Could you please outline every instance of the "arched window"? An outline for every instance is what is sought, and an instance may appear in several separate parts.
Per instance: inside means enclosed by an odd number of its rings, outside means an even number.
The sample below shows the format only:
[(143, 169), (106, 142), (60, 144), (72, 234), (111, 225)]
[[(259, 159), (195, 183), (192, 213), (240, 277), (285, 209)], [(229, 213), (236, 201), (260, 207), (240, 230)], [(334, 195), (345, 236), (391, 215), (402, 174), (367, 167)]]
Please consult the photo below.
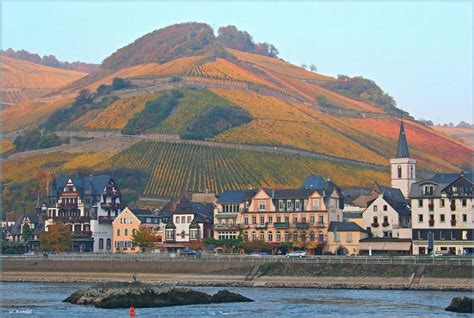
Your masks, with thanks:
[(399, 179), (402, 178), (402, 169), (400, 165), (399, 164), (397, 168), (398, 176)]

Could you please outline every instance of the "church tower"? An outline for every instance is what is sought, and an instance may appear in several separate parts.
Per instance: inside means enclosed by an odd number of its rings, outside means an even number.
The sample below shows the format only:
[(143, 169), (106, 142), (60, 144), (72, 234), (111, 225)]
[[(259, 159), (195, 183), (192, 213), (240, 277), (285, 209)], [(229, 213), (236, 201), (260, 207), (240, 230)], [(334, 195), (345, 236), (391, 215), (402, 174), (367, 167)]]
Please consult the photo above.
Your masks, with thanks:
[(410, 158), (408, 145), (406, 137), (404, 125), (402, 120), (400, 127), (400, 130), (398, 143), (397, 150), (395, 158), (390, 159), (391, 171), (391, 187), (400, 189), (404, 196), (408, 199), (410, 191), (411, 185), (416, 182), (416, 160), (411, 158)]

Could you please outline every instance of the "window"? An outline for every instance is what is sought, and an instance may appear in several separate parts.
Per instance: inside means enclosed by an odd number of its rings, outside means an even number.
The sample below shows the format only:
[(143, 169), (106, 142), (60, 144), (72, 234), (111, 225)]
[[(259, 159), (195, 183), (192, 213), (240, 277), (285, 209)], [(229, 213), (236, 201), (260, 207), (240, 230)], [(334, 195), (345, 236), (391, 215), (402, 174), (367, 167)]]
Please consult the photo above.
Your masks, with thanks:
[(257, 224), (257, 220), (256, 216), (252, 216), (252, 222), (253, 224)]
[(418, 201), (418, 207), (423, 207), (423, 201), (424, 200), (420, 199)]
[(277, 242), (280, 242), (281, 240), (281, 233), (279, 232), (276, 233), (276, 238)]
[(146, 222), (145, 220), (146, 223), (151, 223), (151, 218), (146, 218)]
[(297, 217), (293, 217), (293, 222), (294, 224), (297, 223)]
[(443, 223), (445, 222), (445, 215), (444, 214), (440, 214), (440, 222)]
[(290, 234), (287, 230), (285, 233), (285, 241), (290, 241)]
[(399, 165), (398, 164), (397, 170), (398, 178), (401, 179), (402, 177), (402, 167)]
[(174, 240), (174, 236), (175, 236), (174, 230), (166, 230), (166, 239), (169, 240)]
[(419, 223), (423, 222), (423, 214), (418, 214), (418, 221)]
[(306, 223), (306, 216), (301, 216), (301, 221), (302, 223)]
[(462, 199), (462, 206), (465, 207), (467, 206), (467, 200), (466, 199)]
[(462, 233), (462, 240), (467, 240), (468, 239), (467, 234), (468, 234), (467, 230), (463, 230)]
[(244, 225), (248, 225), (249, 224), (248, 221), (248, 217), (245, 217), (244, 220)]
[(432, 196), (434, 192), (434, 188), (431, 184), (430, 186), (425, 186), (424, 189), (424, 195), (427, 195)]
[(310, 215), (310, 224), (314, 224), (315, 220), (315, 216), (314, 215)]
[(445, 200), (444, 199), (440, 199), (440, 207), (445, 207)]
[(279, 200), (279, 211), (284, 211), (285, 209), (285, 205), (283, 200)]
[(116, 234), (117, 232), (117, 236), (120, 236), (120, 229), (117, 229)]
[(191, 219), (192, 217), (191, 216), (187, 216), (187, 223), (191, 223), (192, 220)]
[(376, 205), (373, 206), (373, 211), (376, 212), (377, 212), (378, 208), (378, 206)]
[(268, 223), (271, 224), (273, 223), (273, 218), (270, 214), (270, 216), (268, 216)]
[(414, 165), (410, 165), (410, 179), (414, 179)]
[(103, 238), (100, 238), (99, 241), (99, 248), (101, 251), (104, 247), (104, 242)]
[(176, 224), (180, 223), (180, 217), (178, 216), (176, 216), (175, 222)]
[(266, 209), (266, 202), (262, 200), (260, 201), (258, 201), (259, 207), (259, 211), (265, 211)]
[(289, 223), (289, 216), (285, 216), (285, 222), (288, 223)]
[(186, 223), (186, 218), (187, 217), (183, 216), (181, 218), (181, 223)]
[(279, 223), (281, 222), (281, 216), (277, 216), (276, 218), (276, 222)]
[(106, 249), (109, 250), (111, 249), (111, 240), (109, 237), (106, 241)]
[(296, 200), (295, 203), (295, 210), (299, 211), (300, 209), (301, 211), (301, 204), (300, 200)]
[(271, 242), (273, 241), (273, 234), (274, 233), (270, 232), (268, 234), (268, 241)]
[(383, 211), (387, 211), (388, 210), (388, 206), (387, 205), (383, 205)]
[(252, 232), (252, 241), (256, 241), (256, 233), (254, 232)]
[(314, 232), (310, 232), (310, 241), (314, 242), (315, 240), (315, 236)]
[(190, 232), (190, 239), (199, 239), (199, 230), (197, 229), (191, 229)]
[(287, 200), (287, 209), (288, 211), (292, 211), (293, 209), (293, 202), (291, 200)]
[(467, 222), (467, 214), (462, 214), (462, 222)]
[(128, 229), (125, 229), (124, 231), (124, 235), (127, 236), (128, 234)]
[(265, 223), (265, 218), (266, 217), (262, 216), (260, 218), (260, 225), (264, 225)]
[(260, 240), (263, 241), (265, 240), (265, 237), (264, 232), (260, 232)]
[(388, 223), (388, 216), (384, 216), (383, 219), (384, 223)]
[(319, 225), (323, 225), (324, 223), (324, 217), (323, 216), (319, 216), (318, 219), (318, 221)]
[(352, 242), (352, 234), (351, 232), (347, 232), (346, 236), (346, 240), (348, 243)]
[(296, 241), (294, 242), (298, 241), (298, 233), (297, 232), (293, 232), (293, 241)]
[(316, 210), (320, 210), (320, 200), (318, 199), (313, 199), (313, 208)]
[(248, 238), (248, 232), (244, 232), (244, 241), (248, 241), (249, 236)]
[(373, 222), (374, 224), (378, 224), (378, 217), (376, 216), (373, 217)]
[(456, 221), (456, 215), (452, 214), (454, 215), (451, 215), (451, 221)]

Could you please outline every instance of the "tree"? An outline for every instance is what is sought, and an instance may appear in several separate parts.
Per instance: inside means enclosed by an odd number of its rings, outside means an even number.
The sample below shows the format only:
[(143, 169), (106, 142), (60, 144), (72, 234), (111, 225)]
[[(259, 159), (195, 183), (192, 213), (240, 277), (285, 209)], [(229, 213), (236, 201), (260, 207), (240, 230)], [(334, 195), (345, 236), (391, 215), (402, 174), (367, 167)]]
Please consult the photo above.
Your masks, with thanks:
[(48, 226), (48, 230), (44, 232), (40, 235), (40, 246), (42, 251), (55, 252), (66, 252), (71, 250), (71, 246), (72, 234), (70, 228), (63, 223), (59, 222)]
[(30, 224), (24, 224), (23, 227), (22, 231), (22, 235), (23, 241), (28, 242), (32, 237), (33, 233), (29, 225)]
[(119, 78), (117, 77), (113, 79), (112, 85), (112, 89), (114, 90), (118, 90), (130, 87), (131, 84), (130, 81), (124, 80), (123, 78)]
[(313, 72), (317, 72), (317, 69), (316, 65), (312, 64), (311, 63), (309, 67), (312, 73)]
[(186, 244), (186, 246), (190, 249), (197, 251), (202, 251), (203, 249), (203, 241), (201, 240), (194, 240), (196, 241), (192, 241)]
[(134, 245), (140, 247), (141, 249), (154, 247), (154, 244), (156, 240), (155, 234), (153, 232), (152, 228), (148, 227), (140, 227), (140, 229), (134, 233), (132, 237), (132, 241)]
[(81, 89), (75, 99), (75, 104), (77, 105), (81, 105), (86, 104), (92, 102), (92, 95), (89, 89), (85, 88), (83, 89)]
[(301, 67), (305, 69), (307, 68), (307, 65), (303, 63), (302, 65), (301, 63)]
[(112, 89), (112, 87), (108, 85), (102, 84), (97, 88), (96, 92), (96, 96), (106, 95), (111, 93)]

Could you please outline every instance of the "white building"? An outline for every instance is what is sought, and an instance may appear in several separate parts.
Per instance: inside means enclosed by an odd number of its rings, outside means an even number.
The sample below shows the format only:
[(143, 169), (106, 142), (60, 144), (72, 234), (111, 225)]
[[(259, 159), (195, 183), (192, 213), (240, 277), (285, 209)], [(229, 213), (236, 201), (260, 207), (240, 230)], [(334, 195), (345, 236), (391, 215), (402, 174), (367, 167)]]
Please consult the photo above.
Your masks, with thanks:
[(473, 216), (474, 211), (473, 198), (473, 187), (474, 177), (472, 173), (467, 174), (461, 173), (439, 173), (429, 179), (413, 184), (410, 193), (412, 213), (412, 235), (415, 255), (429, 254), (431, 249), (428, 243), (430, 235), (433, 240), (433, 247), (435, 252), (445, 254), (459, 255), (465, 251), (470, 253), (474, 252), (473, 227), (474, 229)]

